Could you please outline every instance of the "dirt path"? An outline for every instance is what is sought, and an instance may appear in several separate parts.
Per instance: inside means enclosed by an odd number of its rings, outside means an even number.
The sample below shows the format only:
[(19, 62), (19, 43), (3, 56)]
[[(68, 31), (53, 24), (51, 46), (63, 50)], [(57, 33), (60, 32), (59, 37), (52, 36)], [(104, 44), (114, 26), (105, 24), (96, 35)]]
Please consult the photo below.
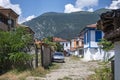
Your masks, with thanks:
[(98, 67), (100, 65), (96, 64), (98, 63), (94, 61), (88, 62), (84, 62), (81, 60), (74, 60), (68, 57), (67, 57), (65, 61), (65, 63), (57, 63), (62, 65), (61, 66), (60, 69), (50, 71), (52, 72), (48, 74), (47, 74), (45, 78), (39, 79), (36, 80), (88, 80), (85, 78), (92, 74), (94, 74), (94, 72), (92, 70)]

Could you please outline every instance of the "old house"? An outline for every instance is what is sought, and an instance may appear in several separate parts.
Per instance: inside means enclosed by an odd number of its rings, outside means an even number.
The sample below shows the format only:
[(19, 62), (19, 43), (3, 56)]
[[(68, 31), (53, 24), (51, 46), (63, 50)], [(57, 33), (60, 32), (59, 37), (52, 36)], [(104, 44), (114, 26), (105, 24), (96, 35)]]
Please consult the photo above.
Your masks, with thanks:
[[(104, 34), (101, 30), (97, 30), (97, 28), (96, 24), (92, 24), (90, 25), (86, 25), (88, 26), (84, 28), (82, 32), (84, 33), (84, 60), (88, 61), (91, 60), (102, 60), (105, 58), (103, 57), (107, 57), (104, 55), (104, 52), (98, 44), (102, 38), (103, 38)], [(110, 58), (113, 54), (114, 56), (114, 53), (108, 56)]]
[(24, 25), (20, 25), (20, 24), (16, 27), (20, 27), (24, 28), (27, 34), (30, 34), (31, 37), (34, 41), (34, 36), (35, 32), (28, 26)]
[(82, 37), (78, 37), (74, 39), (71, 39), (70, 54), (71, 52), (72, 55), (81, 56), (83, 55), (83, 49), (82, 51), (83, 47), (83, 38)]
[(120, 80), (120, 9), (116, 9), (118, 10), (114, 10), (101, 14), (100, 19), (98, 22), (98, 29), (102, 30), (105, 34), (104, 37), (105, 38), (109, 41), (112, 41), (114, 43), (115, 49), (115, 62), (114, 67), (115, 65), (114, 70), (115, 70), (114, 73), (114, 77), (115, 75), (114, 80)]
[(60, 43), (63, 47), (64, 52), (65, 51), (69, 51), (70, 49), (70, 41), (68, 41), (64, 39), (56, 37), (53, 37), (53, 42), (57, 42)]
[(17, 24), (17, 20), (19, 15), (11, 9), (9, 8), (5, 9), (7, 8), (0, 7), (0, 29), (4, 31), (7, 31), (14, 30), (14, 29)]

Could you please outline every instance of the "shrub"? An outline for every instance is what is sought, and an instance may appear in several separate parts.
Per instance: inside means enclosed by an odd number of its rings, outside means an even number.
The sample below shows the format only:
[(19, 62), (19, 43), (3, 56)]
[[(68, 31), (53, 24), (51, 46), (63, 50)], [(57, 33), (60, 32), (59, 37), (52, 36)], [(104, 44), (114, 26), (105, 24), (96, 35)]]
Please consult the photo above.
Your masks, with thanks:
[(44, 77), (47, 72), (43, 67), (39, 67), (37, 68), (32, 70), (31, 73), (32, 76), (41, 76), (42, 77), (43, 75)]
[(30, 43), (32, 39), (29, 34), (27, 34), (24, 28), (20, 28), (20, 27), (16, 29), (16, 31), (5, 32), (1, 31), (0, 32), (0, 73), (3, 71), (8, 70), (12, 68), (18, 64), (20, 64), (20, 65), (16, 67), (18, 67), (22, 66), (23, 67), (25, 63), (26, 62), (30, 59), (31, 59), (29, 54), (26, 53), (27, 47), (28, 49), (29, 43)]
[(94, 74), (90, 76), (89, 76), (88, 80), (112, 80), (112, 77), (111, 68), (107, 66), (103, 66), (102, 68), (99, 68), (95, 70), (95, 74)]

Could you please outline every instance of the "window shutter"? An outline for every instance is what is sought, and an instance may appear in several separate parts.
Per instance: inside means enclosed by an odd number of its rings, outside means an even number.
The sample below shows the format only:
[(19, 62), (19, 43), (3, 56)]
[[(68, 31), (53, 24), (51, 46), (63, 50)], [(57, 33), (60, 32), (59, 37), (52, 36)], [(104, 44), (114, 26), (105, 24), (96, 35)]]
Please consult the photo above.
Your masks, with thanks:
[(95, 34), (95, 41), (98, 42), (102, 39), (102, 31), (96, 31)]
[(84, 35), (84, 44), (86, 44), (86, 32)]

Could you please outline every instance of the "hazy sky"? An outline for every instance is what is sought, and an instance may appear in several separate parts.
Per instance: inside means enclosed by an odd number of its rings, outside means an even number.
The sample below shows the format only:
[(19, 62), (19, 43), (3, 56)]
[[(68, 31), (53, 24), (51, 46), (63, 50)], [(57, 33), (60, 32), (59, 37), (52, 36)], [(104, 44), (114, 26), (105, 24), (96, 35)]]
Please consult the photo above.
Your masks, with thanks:
[(97, 9), (104, 8), (115, 9), (119, 8), (120, 4), (120, 0), (115, 1), (109, 0), (0, 0), (0, 6), (2, 6), (6, 8), (11, 8), (17, 13), (20, 15), (19, 18), (19, 22), (22, 22), (30, 20), (33, 18), (38, 16), (46, 12), (54, 12), (69, 13), (79, 11), (91, 11), (91, 12)]

